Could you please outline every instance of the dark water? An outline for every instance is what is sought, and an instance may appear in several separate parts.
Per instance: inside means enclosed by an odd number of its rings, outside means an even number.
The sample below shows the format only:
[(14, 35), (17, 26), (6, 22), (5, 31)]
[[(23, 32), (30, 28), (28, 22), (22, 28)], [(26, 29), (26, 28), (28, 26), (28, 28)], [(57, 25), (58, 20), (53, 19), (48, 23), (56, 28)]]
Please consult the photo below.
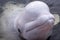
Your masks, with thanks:
[[(53, 13), (58, 13), (60, 16), (60, 0), (39, 0), (42, 1), (48, 4), (50, 8), (50, 11)], [(11, 1), (15, 1), (13, 2), (20, 3), (27, 4), (32, 1), (36, 1), (34, 0), (0, 0), (0, 6), (3, 6), (6, 2)]]

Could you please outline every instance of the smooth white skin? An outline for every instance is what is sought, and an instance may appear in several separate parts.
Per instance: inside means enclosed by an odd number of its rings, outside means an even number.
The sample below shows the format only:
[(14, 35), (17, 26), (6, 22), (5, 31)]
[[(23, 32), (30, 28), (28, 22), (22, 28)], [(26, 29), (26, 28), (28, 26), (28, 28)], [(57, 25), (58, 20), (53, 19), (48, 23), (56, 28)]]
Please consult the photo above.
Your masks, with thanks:
[(54, 21), (54, 16), (50, 13), (49, 8), (50, 7), (46, 6), (48, 5), (43, 2), (39, 1), (35, 1), (30, 3), (25, 7), (25, 10), (24, 21), (28, 22), (24, 25), (24, 29), (22, 33), (23, 37), (27, 39), (28, 40), (44, 40), (50, 35), (49, 32), (51, 32), (52, 27), (53, 29)]
[[(2, 24), (6, 24), (3, 26), (4, 32), (5, 33), (5, 38), (6, 40), (17, 40), (18, 39), (19, 40), (18, 34), (19, 36), (18, 27), (22, 33), (20, 34), (24, 38), (28, 40), (45, 40), (50, 35), (50, 32), (53, 27), (53, 24), (54, 24), (54, 16), (50, 13), (50, 11), (49, 11), (49, 7), (47, 6), (47, 4), (45, 4), (44, 2), (41, 2), (41, 1), (35, 1), (28, 4), (25, 8), (21, 11), (20, 7), (17, 6), (13, 6), (11, 5), (11, 8), (9, 7), (8, 9), (3, 12), (4, 15), (3, 15), (3, 17), (0, 19), (5, 22), (2, 22)], [(9, 8), (10, 8), (10, 9)], [(21, 39), (20, 40), (21, 40)]]

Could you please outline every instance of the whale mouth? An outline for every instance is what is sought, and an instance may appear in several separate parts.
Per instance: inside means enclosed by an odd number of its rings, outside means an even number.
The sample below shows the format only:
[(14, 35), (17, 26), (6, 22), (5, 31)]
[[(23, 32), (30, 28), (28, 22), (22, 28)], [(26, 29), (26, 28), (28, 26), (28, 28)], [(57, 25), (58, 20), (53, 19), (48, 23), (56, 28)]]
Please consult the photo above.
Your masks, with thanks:
[(39, 26), (43, 26), (46, 22), (52, 19), (53, 19), (54, 22), (56, 20), (54, 18), (50, 18), (48, 19), (43, 23), (37, 26), (30, 29), (27, 29), (26, 32), (32, 31), (33, 30), (39, 27)]

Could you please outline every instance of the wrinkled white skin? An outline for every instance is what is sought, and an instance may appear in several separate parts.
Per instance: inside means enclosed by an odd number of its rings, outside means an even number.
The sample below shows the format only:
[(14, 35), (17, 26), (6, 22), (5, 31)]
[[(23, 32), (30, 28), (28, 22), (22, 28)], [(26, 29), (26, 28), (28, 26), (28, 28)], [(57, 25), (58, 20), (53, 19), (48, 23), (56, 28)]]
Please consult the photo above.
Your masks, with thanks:
[[(5, 39), (8, 40), (19, 40), (18, 34), (19, 36), (18, 27), (22, 33), (20, 35), (24, 38), (28, 40), (46, 40), (46, 39), (50, 34), (52, 27), (53, 29), (54, 21), (54, 16), (50, 13), (49, 8), (50, 7), (46, 6), (48, 5), (43, 2), (39, 1), (35, 1), (30, 3), (23, 9), (25, 10), (21, 11), (22, 10), (18, 7), (14, 8), (13, 6), (13, 10), (11, 9), (7, 10), (6, 9), (4, 13), (5, 13), (2, 18), (1, 20), (3, 21), (2, 24), (6, 23), (5, 24), (4, 26), (3, 29), (4, 27)], [(20, 40), (21, 40), (21, 39), (20, 38)]]

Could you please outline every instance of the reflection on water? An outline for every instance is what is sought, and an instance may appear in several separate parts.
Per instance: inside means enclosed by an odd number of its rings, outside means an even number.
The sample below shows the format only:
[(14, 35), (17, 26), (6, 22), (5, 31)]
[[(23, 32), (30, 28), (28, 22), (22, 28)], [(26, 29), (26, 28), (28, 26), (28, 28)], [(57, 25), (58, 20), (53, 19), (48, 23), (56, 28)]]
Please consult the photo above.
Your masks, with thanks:
[(53, 14), (55, 18), (55, 26), (58, 22), (59, 23), (60, 20), (58, 19), (60, 19), (58, 14)]

